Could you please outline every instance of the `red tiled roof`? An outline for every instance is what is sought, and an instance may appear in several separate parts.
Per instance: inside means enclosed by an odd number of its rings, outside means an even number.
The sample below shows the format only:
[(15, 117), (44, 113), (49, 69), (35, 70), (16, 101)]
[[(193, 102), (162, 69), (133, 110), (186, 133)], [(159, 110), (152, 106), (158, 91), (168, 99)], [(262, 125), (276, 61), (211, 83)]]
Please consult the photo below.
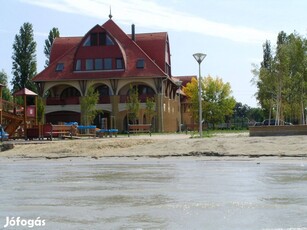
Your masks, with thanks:
[[(111, 20), (108, 20), (103, 26), (114, 38), (118, 40), (120, 44), (125, 51), (127, 57), (127, 67), (126, 67), (129, 72), (131, 72), (132, 76), (138, 72), (142, 71), (144, 76), (155, 74), (158, 76), (166, 76), (166, 74), (140, 47), (126, 34)], [(135, 66), (136, 60), (140, 58), (144, 58), (145, 62), (145, 69), (136, 69)]]
[(168, 39), (167, 33), (165, 32), (161, 32), (157, 33), (151, 33), (137, 34), (135, 35), (136, 41), (136, 42), (157, 64), (161, 69), (165, 69), (165, 58), (166, 42)]
[(50, 63), (51, 63), (72, 48), (78, 45), (82, 39), (82, 37), (57, 37), (59, 38), (55, 38), (55, 39), (52, 46), (50, 56)]
[(24, 88), (20, 90), (15, 92), (15, 93), (12, 94), (15, 96), (22, 96), (26, 95), (31, 96), (36, 96), (38, 95), (34, 92), (26, 88)]
[[(153, 59), (158, 57), (158, 53), (164, 56), (159, 58), (165, 60), (165, 48), (162, 50), (162, 39), (167, 37), (167, 33), (155, 33), (150, 36), (153, 43), (156, 34), (157, 40), (155, 45), (159, 45), (159, 52), (150, 52), (148, 54), (135, 42), (115, 24), (112, 20), (109, 20), (101, 26), (106, 30), (108, 34), (110, 34), (118, 44), (121, 49), (125, 62), (125, 70), (97, 71), (92, 71), (74, 72), (74, 59), (77, 51), (83, 37), (77, 37), (57, 38), (52, 47), (50, 63), (48, 67), (33, 78), (34, 82), (49, 81), (82, 80), (85, 79), (90, 80), (107, 78), (105, 79), (111, 79), (130, 77), (151, 77), (166, 77), (167, 75), (163, 70), (160, 61), (154, 60)], [(136, 68), (136, 63), (138, 59), (144, 59), (145, 63), (145, 68), (141, 69)], [(58, 63), (64, 63), (64, 69), (59, 72), (55, 71)], [(143, 36), (143, 40), (148, 40), (148, 35), (142, 35), (138, 36), (141, 43)], [(150, 50), (154, 50), (148, 47), (147, 43), (143, 42), (144, 49)], [(148, 55), (153, 55), (153, 57)]]

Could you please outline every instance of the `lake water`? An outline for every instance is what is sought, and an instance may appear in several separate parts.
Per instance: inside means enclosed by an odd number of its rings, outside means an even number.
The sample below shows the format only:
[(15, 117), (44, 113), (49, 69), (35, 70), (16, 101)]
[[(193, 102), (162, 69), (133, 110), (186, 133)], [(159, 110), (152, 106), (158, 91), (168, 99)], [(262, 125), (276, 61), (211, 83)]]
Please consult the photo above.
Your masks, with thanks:
[[(6, 217), (19, 217), (24, 220), (35, 219), (45, 220), (45, 227), (37, 227), (33, 229), (214, 229), (307, 229), (307, 162), (298, 160), (291, 162), (275, 161), (261, 161), (258, 165), (257, 161), (209, 161), (205, 158), (129, 159), (79, 159), (75, 158), (62, 160), (16, 160), (0, 159), (0, 200), (0, 229), (6, 224)], [(29, 227), (14, 227), (10, 226), (5, 229), (29, 229)]]

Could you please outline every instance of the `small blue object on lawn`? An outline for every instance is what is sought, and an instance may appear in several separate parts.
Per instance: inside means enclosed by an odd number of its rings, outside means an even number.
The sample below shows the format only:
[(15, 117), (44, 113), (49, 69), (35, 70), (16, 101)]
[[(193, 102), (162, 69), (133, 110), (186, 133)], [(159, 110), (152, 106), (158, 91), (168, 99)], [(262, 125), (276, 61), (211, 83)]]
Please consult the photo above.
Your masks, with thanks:
[(4, 130), (1, 124), (0, 126), (0, 139), (1, 141), (8, 140), (9, 136), (10, 135), (6, 132)]

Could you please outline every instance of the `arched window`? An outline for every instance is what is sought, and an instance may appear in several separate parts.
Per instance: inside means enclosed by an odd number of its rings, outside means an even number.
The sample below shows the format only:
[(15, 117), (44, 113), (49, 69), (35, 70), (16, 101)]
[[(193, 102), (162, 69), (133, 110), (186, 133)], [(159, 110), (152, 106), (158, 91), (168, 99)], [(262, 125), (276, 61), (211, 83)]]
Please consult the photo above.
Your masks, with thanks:
[(114, 43), (112, 39), (107, 33), (103, 32), (98, 33), (94, 32), (95, 33), (91, 33), (85, 40), (83, 44), (83, 46), (109, 46), (114, 45)]
[[(141, 84), (139, 85), (135, 85), (134, 84), (133, 89), (137, 89), (139, 95), (146, 95), (144, 94), (154, 95), (155, 93), (153, 89), (149, 86)], [(127, 95), (131, 94), (130, 93), (130, 90), (128, 90)]]
[(64, 89), (61, 94), (60, 98), (75, 97), (79, 97), (81, 96), (79, 91), (75, 88), (73, 87), (69, 87), (65, 89)]
[(152, 95), (154, 94), (154, 90), (150, 87), (145, 85), (138, 85), (138, 91), (139, 95), (142, 95), (147, 94)]
[(109, 88), (107, 85), (101, 85), (99, 86), (95, 89), (98, 93), (99, 91), (99, 96), (108, 96), (110, 95)]

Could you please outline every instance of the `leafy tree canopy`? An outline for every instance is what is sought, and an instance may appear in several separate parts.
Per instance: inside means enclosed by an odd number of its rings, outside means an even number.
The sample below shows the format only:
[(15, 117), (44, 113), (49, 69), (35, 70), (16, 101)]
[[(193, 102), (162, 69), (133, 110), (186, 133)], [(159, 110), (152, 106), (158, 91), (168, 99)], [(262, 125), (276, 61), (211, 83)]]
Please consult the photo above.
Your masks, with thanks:
[(189, 110), (195, 122), (197, 120), (198, 120), (199, 99), (198, 98), (198, 81), (197, 79), (193, 77), (190, 82), (185, 85), (187, 86), (183, 86), (182, 89), (186, 96), (187, 96), (190, 106)]
[[(236, 102), (234, 98), (231, 95), (231, 88), (229, 83), (224, 83), (220, 77), (213, 78), (209, 76), (203, 79), (201, 83), (202, 93), (202, 113), (206, 123), (216, 124), (220, 122), (224, 122), (226, 116), (232, 115)], [(186, 85), (183, 90), (187, 97), (190, 104), (190, 113), (191, 111), (195, 120), (198, 118), (199, 101), (198, 96), (198, 81), (196, 78), (192, 78), (191, 82)]]
[(204, 104), (203, 109), (204, 116), (205, 120), (209, 123), (215, 124), (220, 123), (225, 121), (225, 116), (231, 116), (236, 103), (235, 99), (231, 95), (231, 88), (229, 83), (224, 83), (222, 79), (218, 77), (214, 78), (209, 76), (204, 78), (202, 83)]
[(3, 86), (2, 93), (2, 98), (7, 101), (11, 101), (12, 100), (12, 96), (10, 92), (10, 91), (7, 86), (8, 82), (8, 77), (4, 70), (3, 69), (0, 73), (0, 84), (4, 85)]
[(132, 87), (134, 86), (130, 85), (129, 94), (127, 104), (128, 115), (128, 119), (132, 121), (134, 125), (135, 123), (136, 125), (139, 116), (140, 104), (138, 89), (137, 87)]
[(24, 23), (20, 29), (19, 34), (15, 35), (15, 40), (13, 44), (13, 51), (12, 60), (13, 58), (12, 66), (13, 64), (12, 70), (13, 76), (12, 83), (14, 91), (19, 90), (26, 87), (31, 90), (36, 92), (36, 88), (34, 84), (31, 80), (36, 74), (37, 69), (36, 56), (36, 43), (34, 40), (34, 36), (32, 24), (28, 23)]
[(80, 104), (81, 108), (81, 120), (83, 125), (90, 125), (93, 121), (95, 117), (99, 112), (96, 108), (96, 104), (98, 103), (99, 97), (99, 92), (95, 91), (93, 87), (92, 86), (88, 88), (86, 96), (82, 97), (81, 100)]
[(304, 124), (306, 123), (307, 91), (307, 40), (295, 32), (288, 35), (282, 31), (277, 36), (276, 46), (275, 51), (271, 49), (270, 41), (266, 41), (263, 45), (263, 59), (260, 68), (256, 67), (252, 70), (254, 77), (254, 82), (258, 89), (256, 95), (258, 101), (265, 113), (267, 119), (272, 119), (281, 120)]

